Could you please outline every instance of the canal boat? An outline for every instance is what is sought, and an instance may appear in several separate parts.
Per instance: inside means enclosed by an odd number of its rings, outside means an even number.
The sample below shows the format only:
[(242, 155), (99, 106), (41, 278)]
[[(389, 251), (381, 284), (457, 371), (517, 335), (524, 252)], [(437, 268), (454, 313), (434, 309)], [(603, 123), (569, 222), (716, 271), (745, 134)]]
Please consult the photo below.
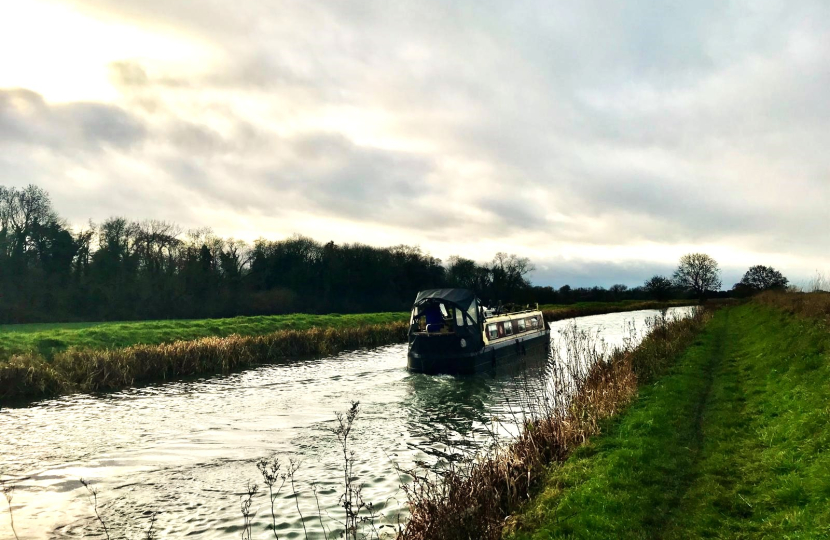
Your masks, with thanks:
[(538, 308), (509, 312), (499, 309), (487, 309), (472, 291), (464, 289), (432, 289), (418, 293), (412, 309), (408, 338), (408, 369), (415, 372), (430, 373), (464, 374), (496, 370), (539, 350), (546, 350), (549, 345), (550, 330), (544, 320), (542, 312)]

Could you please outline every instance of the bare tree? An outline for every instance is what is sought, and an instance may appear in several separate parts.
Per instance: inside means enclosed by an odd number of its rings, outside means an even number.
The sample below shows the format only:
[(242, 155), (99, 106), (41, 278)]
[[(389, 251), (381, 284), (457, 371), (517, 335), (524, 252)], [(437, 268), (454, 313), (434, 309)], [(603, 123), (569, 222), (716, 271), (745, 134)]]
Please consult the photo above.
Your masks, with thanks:
[(14, 254), (20, 258), (31, 246), (33, 242), (33, 232), (40, 226), (46, 226), (59, 223), (60, 221), (52, 206), (50, 197), (46, 191), (34, 185), (30, 185), (22, 189), (1, 187), (0, 192), (0, 231), (8, 243), (6, 247), (9, 255)]
[(721, 287), (720, 271), (717, 263), (711, 256), (701, 253), (692, 253), (681, 256), (678, 267), (673, 276), (674, 280), (678, 287), (693, 291), (696, 296), (701, 300), (705, 299), (707, 291), (715, 290)]
[(498, 300), (510, 300), (520, 291), (530, 286), (527, 276), (536, 269), (527, 257), (519, 257), (514, 254), (509, 255), (503, 252), (498, 252), (493, 259), (491, 270), (493, 294)]

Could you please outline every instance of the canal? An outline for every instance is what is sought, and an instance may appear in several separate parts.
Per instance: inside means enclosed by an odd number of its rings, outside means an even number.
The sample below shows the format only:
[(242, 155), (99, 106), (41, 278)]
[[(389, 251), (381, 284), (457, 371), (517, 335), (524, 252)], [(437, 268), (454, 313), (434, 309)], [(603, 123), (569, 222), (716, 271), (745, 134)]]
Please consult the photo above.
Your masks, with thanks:
[[(155, 512), (157, 537), (238, 538), (243, 530), (239, 501), (248, 481), (262, 484), (256, 465), (260, 459), (277, 455), (286, 465), (290, 457), (301, 463), (296, 474), (297, 499), (286, 485), (275, 504), (281, 538), (304, 538), (297, 505), (304, 516), (309, 538), (321, 538), (318, 503), (326, 526), (335, 530), (342, 513), (337, 500), (342, 491), (343, 461), (331, 430), (335, 425), (335, 411), (345, 411), (353, 399), (361, 403), (361, 411), (354, 428), (355, 473), (364, 495), (392, 523), (404, 512), (406, 501), (395, 465), (435, 464), (460, 444), (473, 448), (487, 443), (493, 419), (506, 415), (508, 399), (520, 392), (520, 377), (509, 374), (471, 377), (433, 376), (406, 372), (406, 345), (395, 345), (351, 352), (324, 358), (266, 365), (239, 373), (163, 384), (100, 395), (74, 395), (0, 411), (0, 478), (15, 486), (12, 503), (15, 526), (21, 539), (103, 537), (90, 498), (78, 479), (86, 478), (97, 491), (99, 510), (113, 537), (141, 538)], [(615, 346), (628, 337), (632, 323), (641, 333), (647, 318), (657, 315), (657, 311), (640, 311), (587, 317), (553, 324), (551, 336), (555, 343), (559, 331), (573, 323)], [(253, 502), (253, 538), (272, 538), (268, 499), (262, 492)], [(12, 537), (5, 506), (0, 513), (0, 538)], [(683, 316), (693, 308), (672, 308), (673, 315)]]

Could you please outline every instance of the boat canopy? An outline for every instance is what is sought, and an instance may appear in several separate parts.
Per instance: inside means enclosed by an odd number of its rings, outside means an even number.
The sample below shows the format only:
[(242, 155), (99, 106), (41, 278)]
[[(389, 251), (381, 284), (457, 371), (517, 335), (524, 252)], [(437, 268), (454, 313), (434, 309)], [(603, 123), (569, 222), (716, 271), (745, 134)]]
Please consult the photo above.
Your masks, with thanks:
[(448, 303), (456, 306), (463, 311), (470, 311), (470, 306), (475, 303), (476, 297), (475, 293), (466, 289), (456, 289), (449, 288), (445, 289), (432, 289), (419, 292), (414, 303), (416, 307), (431, 299), (444, 301)]

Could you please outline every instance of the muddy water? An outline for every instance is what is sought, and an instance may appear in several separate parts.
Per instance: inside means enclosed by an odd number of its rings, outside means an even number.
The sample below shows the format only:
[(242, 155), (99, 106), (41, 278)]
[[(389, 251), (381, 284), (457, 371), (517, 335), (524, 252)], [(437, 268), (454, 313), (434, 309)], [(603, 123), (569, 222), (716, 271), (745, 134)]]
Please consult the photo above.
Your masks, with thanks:
[[(393, 523), (406, 504), (394, 463), (407, 466), (417, 462), (435, 463), (460, 441), (471, 446), (485, 443), (492, 418), (506, 412), (506, 400), (518, 393), (519, 378), (510, 374), (471, 377), (431, 376), (406, 372), (406, 345), (395, 345), (312, 360), (264, 366), (236, 374), (203, 378), (99, 395), (79, 395), (39, 402), (27, 407), (0, 411), (0, 477), (16, 484), (12, 505), (16, 528), (21, 539), (96, 537), (102, 533), (94, 518), (93, 505), (79, 479), (87, 478), (98, 491), (99, 512), (115, 537), (140, 538), (152, 512), (158, 512), (155, 529), (159, 538), (239, 538), (241, 531), (240, 497), (248, 480), (261, 483), (255, 463), (263, 457), (277, 455), (286, 462), (291, 456), (301, 462), (297, 475), (297, 499), (286, 486), (275, 504), (281, 538), (301, 538), (305, 535), (296, 505), (304, 516), (309, 538), (321, 538), (317, 504), (309, 483), (315, 482), (325, 525), (335, 531), (341, 512), (337, 504), (342, 482), (342, 459), (331, 431), (335, 424), (334, 411), (345, 411), (352, 400), (360, 400), (361, 410), (353, 436), (356, 455), (355, 475), (364, 486), (364, 496)], [(579, 318), (576, 323), (612, 344), (622, 343), (632, 322), (640, 331), (654, 310)], [(266, 525), (271, 521), (267, 498), (262, 494), (254, 500), (253, 538), (273, 538)], [(0, 538), (12, 538), (8, 512), (0, 510)], [(561, 321), (553, 324), (552, 339), (558, 331), (574, 321)], [(689, 308), (673, 308), (678, 315), (688, 313)]]

